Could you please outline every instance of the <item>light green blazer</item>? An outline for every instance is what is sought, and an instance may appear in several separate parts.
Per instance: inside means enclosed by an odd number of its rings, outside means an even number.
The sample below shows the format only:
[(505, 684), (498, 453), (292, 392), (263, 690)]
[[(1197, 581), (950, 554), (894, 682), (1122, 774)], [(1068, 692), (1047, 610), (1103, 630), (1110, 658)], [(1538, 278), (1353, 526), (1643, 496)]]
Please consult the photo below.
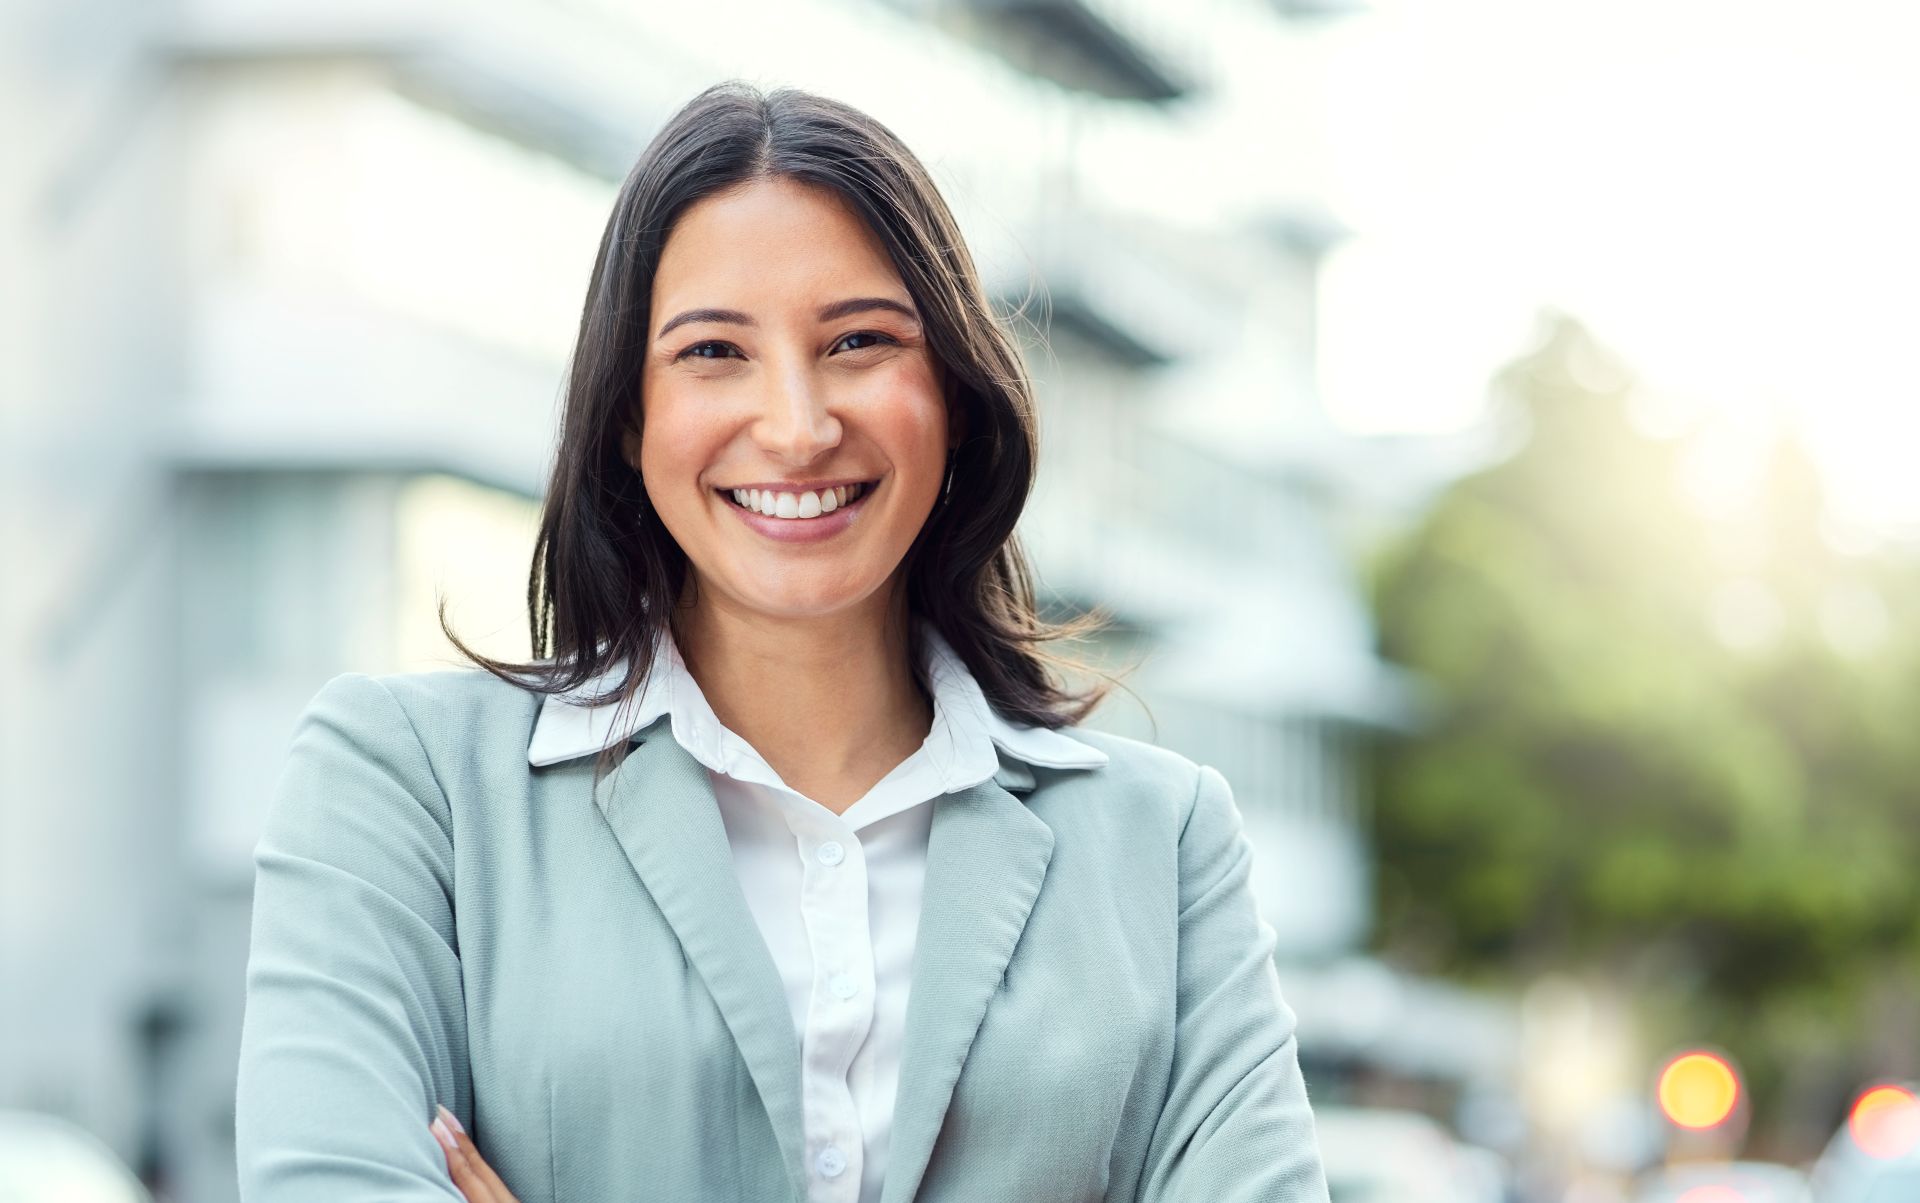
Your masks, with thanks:
[[(596, 789), (589, 758), (531, 769), (526, 753), (541, 699), (474, 669), (332, 679), (303, 713), (259, 843), (235, 1122), (241, 1199), (263, 1203), (459, 1200), (427, 1123), (444, 1102), (522, 1202), (805, 1200), (799, 1045), (782, 983), (741, 891), (707, 773), (658, 720)], [(1293, 1030), (1270, 957), (1275, 938), (1248, 889), (1251, 849), (1227, 783), (1217, 771), (1143, 742), (1076, 727), (1071, 734), (1110, 756), (1097, 770), (1056, 771), (1005, 761), (999, 777), (936, 799), (883, 1202), (1100, 1200), (1325, 1202), (1327, 1196)]]

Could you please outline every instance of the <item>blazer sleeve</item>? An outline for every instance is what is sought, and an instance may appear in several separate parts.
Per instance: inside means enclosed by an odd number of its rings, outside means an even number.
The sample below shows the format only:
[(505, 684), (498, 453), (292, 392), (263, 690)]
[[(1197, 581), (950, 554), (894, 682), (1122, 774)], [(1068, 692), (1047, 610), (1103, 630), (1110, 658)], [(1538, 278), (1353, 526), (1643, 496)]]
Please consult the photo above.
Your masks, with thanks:
[(1168, 1093), (1151, 1139), (1139, 1197), (1142, 1203), (1254, 1203), (1326, 1203), (1328, 1193), (1303, 1078), (1298, 1064), (1294, 1014), (1282, 998), (1272, 957), (1278, 934), (1260, 914), (1248, 880), (1253, 851), (1227, 782), (1216, 769), (1201, 765), (1194, 797), (1178, 843), (1179, 897), (1175, 1048)]
[(450, 809), (410, 720), (383, 683), (361, 673), (329, 680), (298, 721), (255, 851), (255, 889), (237, 1082), (235, 1132), (240, 1199), (252, 1203), (313, 1203), (379, 1199), (393, 1203), (460, 1201), (428, 1125), (442, 1101), (459, 1115), (470, 1087), (461, 969), (453, 920), (453, 851)]

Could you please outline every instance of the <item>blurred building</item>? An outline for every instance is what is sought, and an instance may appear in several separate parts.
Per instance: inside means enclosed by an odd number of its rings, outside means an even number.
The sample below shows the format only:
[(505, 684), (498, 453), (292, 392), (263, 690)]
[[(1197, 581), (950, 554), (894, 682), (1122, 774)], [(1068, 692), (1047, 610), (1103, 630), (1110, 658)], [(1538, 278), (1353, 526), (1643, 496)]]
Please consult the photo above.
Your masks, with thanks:
[(298, 710), (332, 674), (450, 664), (432, 614), (437, 591), (462, 630), (493, 651), (523, 654), (525, 565), (574, 322), (616, 185), (666, 114), (726, 75), (812, 87), (869, 109), (923, 154), (956, 210), (994, 291), (1026, 335), (1043, 411), (1042, 482), (1023, 528), (1054, 606), (1107, 606), (1123, 620), (1101, 659), (1142, 665), (1096, 724), (1175, 747), (1226, 774), (1259, 845), (1256, 885), (1290, 964), (1325, 962), (1356, 950), (1369, 926), (1357, 744), (1404, 715), (1395, 679), (1378, 662), (1337, 524), (1355, 450), (1324, 425), (1312, 394), (1316, 263), (1340, 231), (1321, 194), (1315, 39), (1330, 4), (1213, 1), (1197, 9), (1127, 0), (756, 0), (721, 18), (614, 0), (189, 0), (15, 5), (0, 17), (0, 131), (9, 182), (0, 229), (6, 584), (0, 628), (11, 663), (0, 735), (0, 1102), (76, 1117), (182, 1200), (232, 1198), (232, 1108), (254, 840)]

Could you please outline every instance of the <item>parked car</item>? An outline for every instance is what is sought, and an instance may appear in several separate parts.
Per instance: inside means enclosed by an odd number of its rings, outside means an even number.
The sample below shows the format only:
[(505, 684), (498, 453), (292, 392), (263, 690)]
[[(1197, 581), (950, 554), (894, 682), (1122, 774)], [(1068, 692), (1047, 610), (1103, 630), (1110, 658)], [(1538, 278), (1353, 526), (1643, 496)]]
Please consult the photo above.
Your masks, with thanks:
[(1506, 1203), (1514, 1197), (1513, 1167), (1507, 1158), (1493, 1150), (1469, 1144), (1457, 1143), (1455, 1148), (1460, 1170), (1458, 1177), (1463, 1187), (1462, 1196), (1471, 1203)]
[(1813, 1203), (1807, 1176), (1798, 1169), (1772, 1163), (1749, 1161), (1692, 1164), (1659, 1169), (1642, 1178), (1633, 1198), (1636, 1203)]
[(1332, 1203), (1483, 1203), (1484, 1195), (1476, 1186), (1485, 1166), (1465, 1156), (1445, 1127), (1422, 1113), (1393, 1109), (1314, 1105), (1314, 1117)]
[[(1879, 1113), (1880, 1124), (1857, 1130), (1853, 1115), (1838, 1128), (1813, 1169), (1813, 1183), (1820, 1203), (1913, 1203), (1920, 1198), (1920, 1104), (1914, 1103), (1915, 1091), (1911, 1084), (1868, 1093), (1887, 1093), (1895, 1099), (1894, 1106)], [(1856, 1101), (1856, 1112), (1867, 1098)], [(1874, 1149), (1862, 1145), (1862, 1136)]]
[(104, 1142), (67, 1120), (35, 1112), (0, 1110), (0, 1199), (8, 1203), (151, 1203), (150, 1194)]

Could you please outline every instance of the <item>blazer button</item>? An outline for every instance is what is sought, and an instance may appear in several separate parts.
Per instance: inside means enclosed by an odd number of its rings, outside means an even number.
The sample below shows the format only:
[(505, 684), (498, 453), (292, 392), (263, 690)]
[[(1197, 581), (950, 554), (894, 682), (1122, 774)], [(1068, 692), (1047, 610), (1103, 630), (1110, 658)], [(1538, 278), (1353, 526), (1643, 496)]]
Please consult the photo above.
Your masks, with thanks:
[(829, 867), (838, 865), (844, 858), (846, 852), (840, 843), (833, 841), (827, 841), (819, 846), (815, 853), (819, 862)]

